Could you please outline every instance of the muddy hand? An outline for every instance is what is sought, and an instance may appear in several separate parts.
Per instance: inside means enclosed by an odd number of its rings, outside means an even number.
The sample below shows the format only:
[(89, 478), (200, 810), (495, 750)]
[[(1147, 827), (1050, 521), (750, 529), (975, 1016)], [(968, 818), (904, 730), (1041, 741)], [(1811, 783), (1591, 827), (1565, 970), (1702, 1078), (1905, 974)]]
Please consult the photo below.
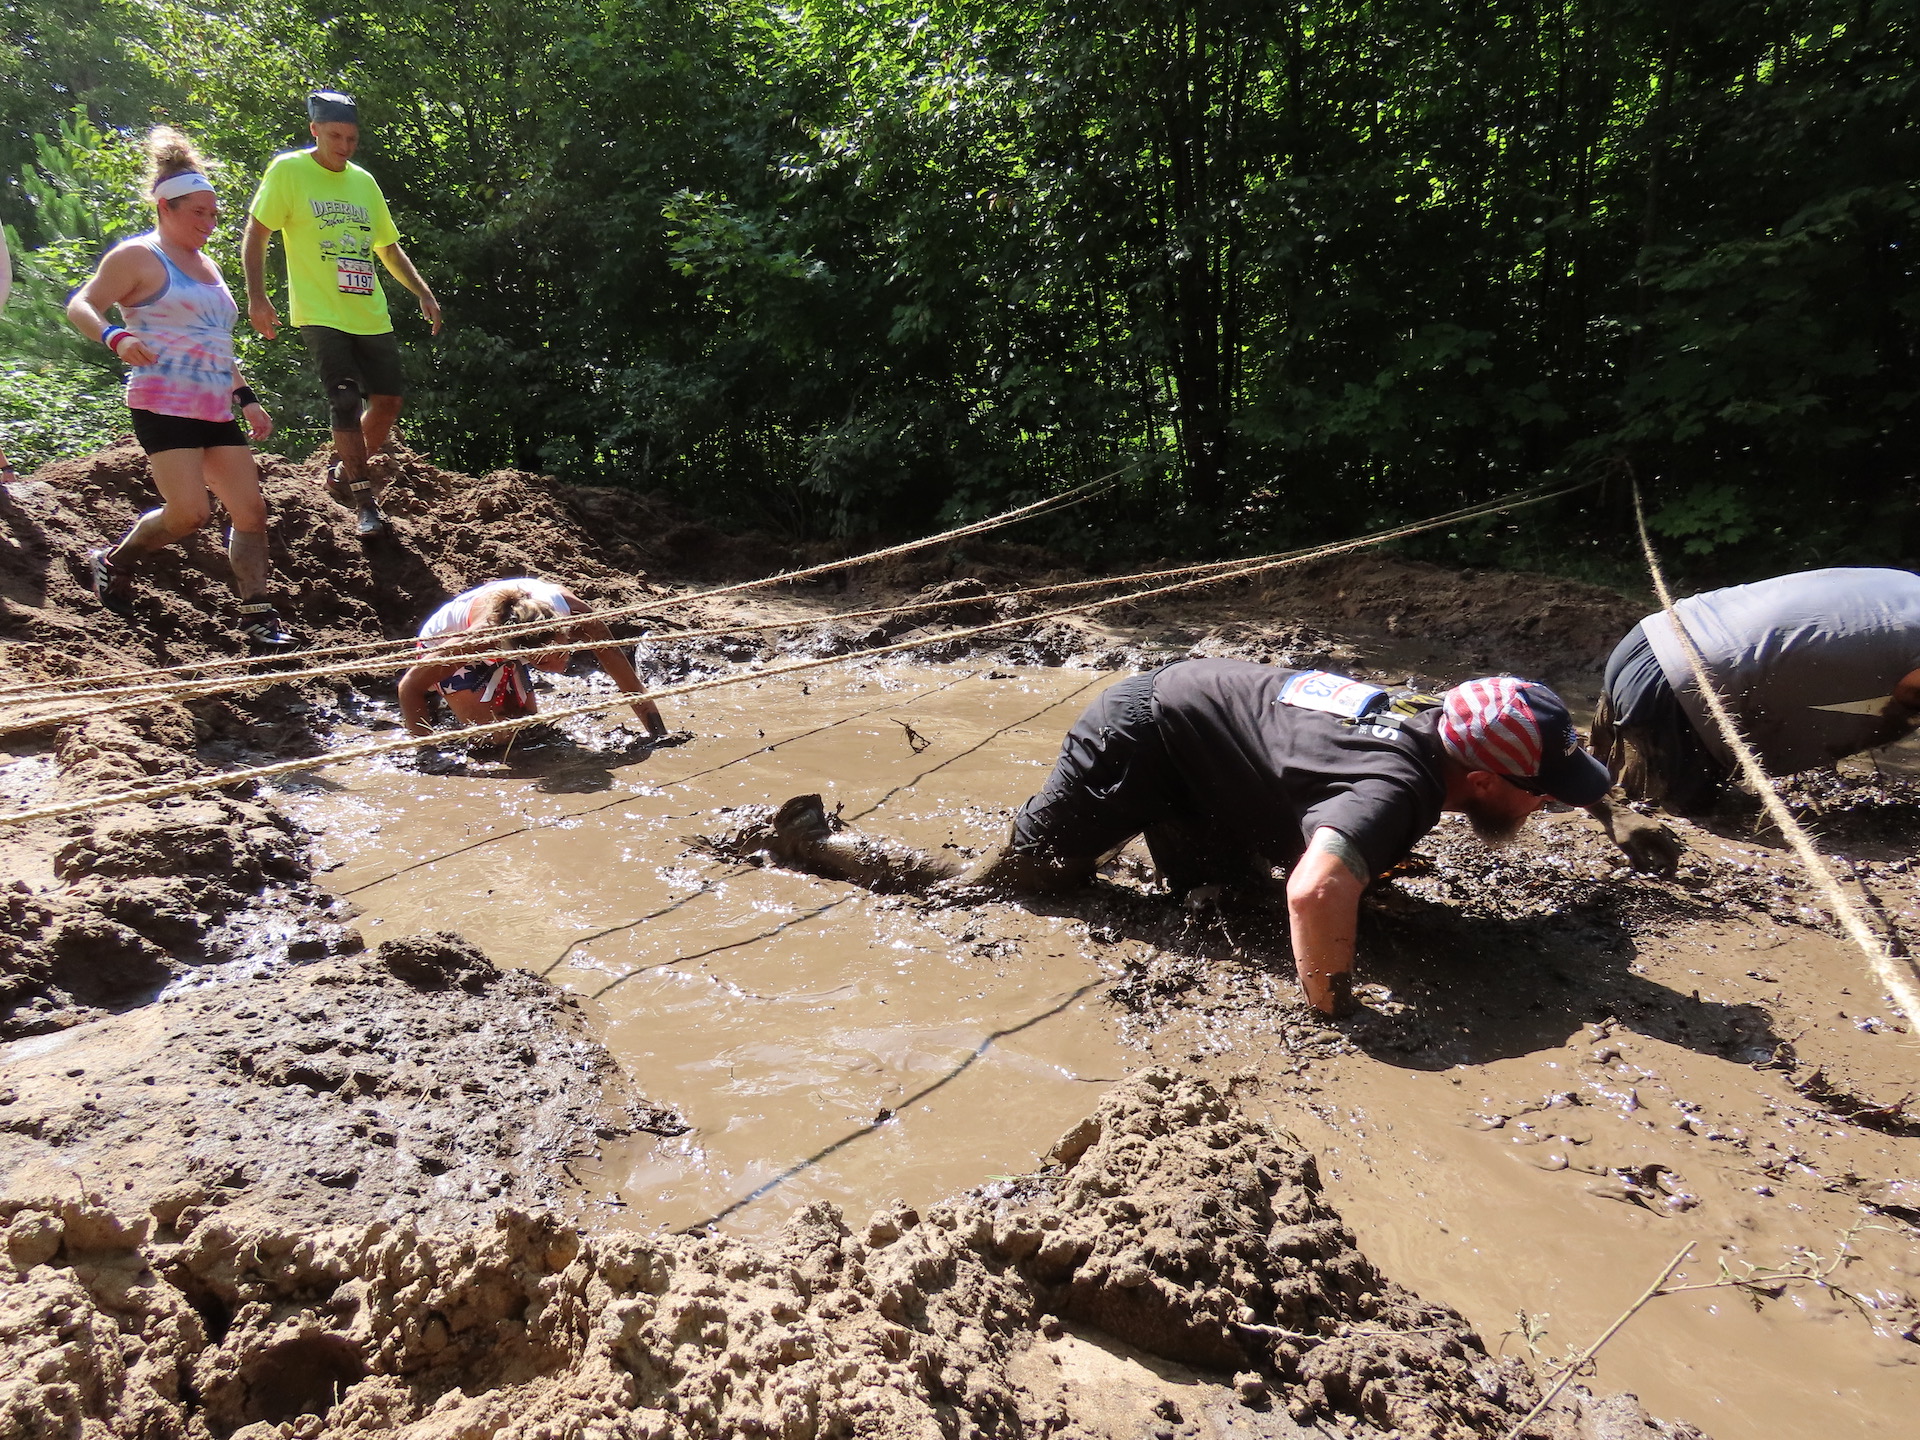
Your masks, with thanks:
[(465, 757), (436, 745), (420, 746), (411, 752), (404, 752), (398, 761), (402, 768), (410, 768), (421, 774), (434, 775), (465, 774)]
[(1685, 847), (1675, 834), (1663, 823), (1630, 811), (1619, 811), (1614, 814), (1610, 831), (1612, 840), (1627, 856), (1633, 870), (1669, 876), (1676, 870)]

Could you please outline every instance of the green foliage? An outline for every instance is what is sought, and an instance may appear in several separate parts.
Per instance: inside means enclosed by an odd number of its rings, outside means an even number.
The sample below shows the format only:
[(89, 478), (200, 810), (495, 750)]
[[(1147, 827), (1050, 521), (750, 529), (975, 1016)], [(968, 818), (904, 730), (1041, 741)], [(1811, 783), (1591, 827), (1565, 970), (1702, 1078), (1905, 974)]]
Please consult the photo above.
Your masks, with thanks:
[[(240, 0), (216, 13), (165, 0), (25, 0), (5, 22), (21, 53), (0, 76), (0, 159), (31, 173), (0, 197), (40, 287), (0, 334), (11, 352), (102, 365), (24, 330), (58, 329), (55, 292), (127, 218), (123, 139), (164, 113), (215, 155), (232, 216), (275, 151), (305, 142), (301, 95), (323, 82), (360, 97), (363, 150), (450, 322), (432, 342), (404, 296), (390, 288), (413, 382), (405, 426), (444, 460), (473, 470), (508, 464), (674, 492), (722, 516), (811, 533), (916, 527), (1140, 463), (1094, 524), (1052, 536), (1089, 551), (1229, 549), (1353, 532), (1619, 457), (1634, 461), (1662, 529), (1718, 574), (1845, 560), (1911, 561), (1920, 543), (1920, 283), (1911, 260), (1920, 238), (1920, 35), (1911, 5), (1885, 0), (1555, 0), (1462, 7), (1431, 0), (1117, 0), (1100, 7), (1033, 1), (605, 0), (594, 6)], [(1440, 555), (1604, 566), (1626, 532), (1619, 505), (1585, 500), (1438, 542)], [(296, 341), (245, 342), (242, 360), (297, 439), (320, 439), (321, 410)], [(215, 247), (236, 272), (238, 219)]]
[(1734, 545), (1750, 537), (1756, 529), (1751, 501), (1730, 484), (1696, 485), (1663, 504), (1648, 520), (1652, 531), (1684, 540), (1684, 552), (1689, 555), (1704, 555), (1724, 546)]
[(94, 368), (16, 360), (0, 364), (0, 451), (23, 473), (47, 461), (96, 449), (129, 431), (127, 412), (117, 385)]

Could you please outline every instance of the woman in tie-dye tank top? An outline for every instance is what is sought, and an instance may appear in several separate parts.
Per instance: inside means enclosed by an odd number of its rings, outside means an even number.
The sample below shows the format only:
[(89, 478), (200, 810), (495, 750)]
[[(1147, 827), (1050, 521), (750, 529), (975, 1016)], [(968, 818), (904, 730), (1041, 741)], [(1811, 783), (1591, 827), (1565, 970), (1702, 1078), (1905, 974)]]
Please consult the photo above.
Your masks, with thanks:
[[(106, 609), (133, 619), (131, 576), (142, 557), (196, 531), (210, 518), (209, 491), (218, 498), (230, 517), (228, 546), (243, 638), (255, 649), (276, 649), (294, 644), (270, 599), (266, 507), (249, 441), (232, 416), (238, 402), (255, 441), (271, 433), (272, 423), (235, 365), (232, 333), (238, 310), (217, 267), (203, 251), (219, 220), (219, 203), (201, 161), (184, 134), (162, 126), (149, 136), (149, 188), (156, 207), (155, 230), (118, 244), (67, 306), (70, 321), (81, 334), (104, 344), (130, 368), (125, 399), (163, 506), (142, 514), (119, 544), (91, 553), (91, 587)], [(117, 306), (125, 325), (109, 324), (105, 314)]]

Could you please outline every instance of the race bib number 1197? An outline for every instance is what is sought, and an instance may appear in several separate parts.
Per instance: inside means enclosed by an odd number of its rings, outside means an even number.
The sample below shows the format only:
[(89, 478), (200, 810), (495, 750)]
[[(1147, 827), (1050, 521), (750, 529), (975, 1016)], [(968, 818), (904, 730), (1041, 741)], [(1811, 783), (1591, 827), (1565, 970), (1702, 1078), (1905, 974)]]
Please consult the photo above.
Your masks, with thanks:
[(348, 258), (340, 258), (336, 260), (338, 290), (345, 294), (369, 296), (375, 294), (375, 282), (374, 267), (370, 261)]

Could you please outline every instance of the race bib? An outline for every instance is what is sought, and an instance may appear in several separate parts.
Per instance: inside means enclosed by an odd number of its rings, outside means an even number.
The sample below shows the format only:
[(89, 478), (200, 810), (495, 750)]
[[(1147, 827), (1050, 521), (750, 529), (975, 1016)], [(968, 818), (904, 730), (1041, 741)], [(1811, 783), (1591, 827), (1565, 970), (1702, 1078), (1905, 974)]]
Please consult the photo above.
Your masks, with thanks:
[(360, 259), (340, 257), (336, 261), (338, 290), (343, 294), (371, 296), (375, 293), (375, 276), (372, 262)]
[(1321, 671), (1306, 671), (1295, 675), (1286, 682), (1277, 698), (1280, 702), (1349, 719), (1356, 719), (1366, 714), (1386, 693), (1383, 689), (1337, 674)]

